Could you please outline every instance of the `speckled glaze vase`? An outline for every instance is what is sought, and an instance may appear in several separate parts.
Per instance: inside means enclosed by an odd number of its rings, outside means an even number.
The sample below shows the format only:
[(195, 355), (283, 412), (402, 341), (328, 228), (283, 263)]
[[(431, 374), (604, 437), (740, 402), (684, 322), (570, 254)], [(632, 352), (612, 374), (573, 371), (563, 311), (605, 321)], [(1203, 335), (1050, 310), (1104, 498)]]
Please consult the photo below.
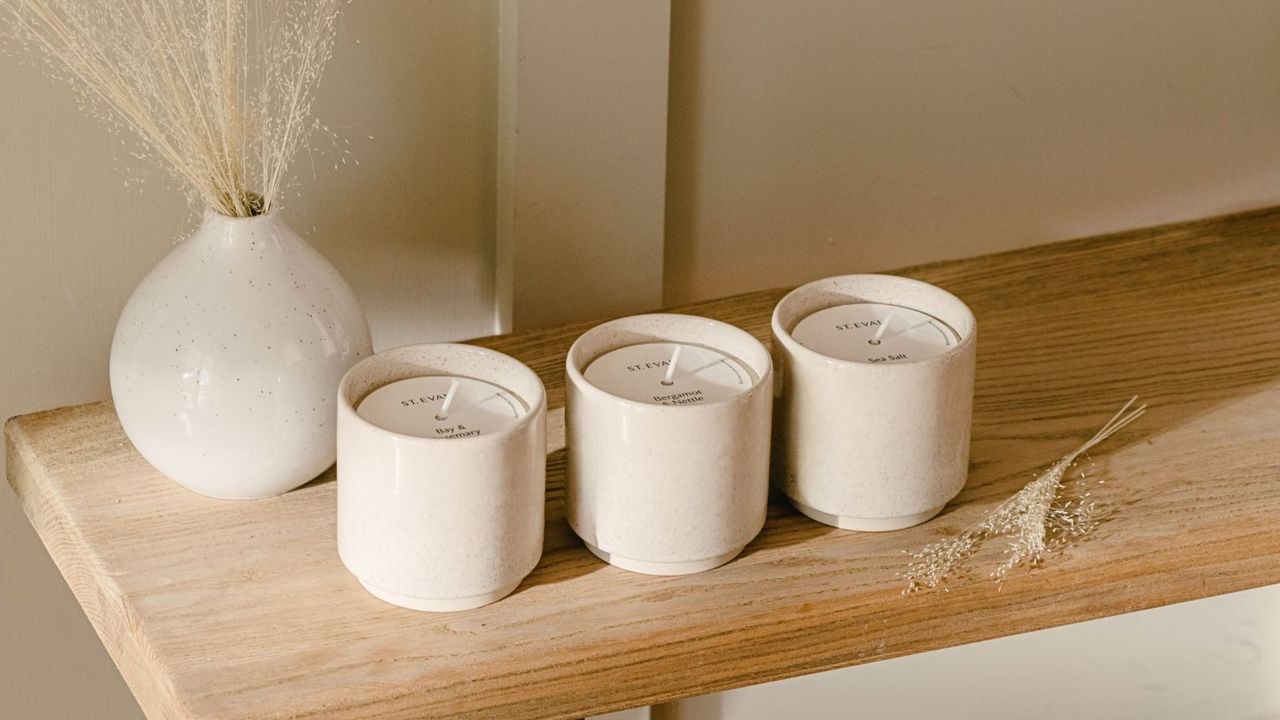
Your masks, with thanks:
[[(338, 411), (337, 545), (341, 561), (371, 594), (386, 602), (413, 610), (442, 612), (465, 610), (492, 603), (510, 594), (538, 563), (543, 546), (546, 449), (546, 398), (543, 384), (532, 370), (507, 355), (462, 343), (405, 346), (378, 354), (355, 365), (341, 381)], [(505, 388), (524, 404), (527, 411), (508, 428), (469, 437), (440, 438), (405, 435), (379, 427), (357, 413), (362, 400), (378, 388), (408, 378), (449, 374), (477, 379)]]
[[(734, 559), (762, 529), (767, 511), (773, 371), (769, 352), (752, 335), (732, 325), (706, 318), (674, 314), (650, 314), (619, 319), (598, 326), (581, 335), (569, 350), (566, 361), (568, 474), (566, 484), (567, 520), (590, 551), (606, 562), (629, 571), (658, 575), (683, 575), (710, 570)], [(741, 361), (757, 376), (754, 384), (742, 394), (708, 403), (672, 406), (639, 402), (614, 395), (590, 383), (583, 374), (593, 360), (614, 349), (649, 342), (693, 343), (716, 349)]]
[(123, 429), (138, 451), (162, 473), (188, 489), (207, 496), (228, 499), (260, 498), (286, 492), (311, 480), (335, 462), (337, 388), (342, 375), (361, 358), (371, 354), (370, 332), (353, 294), (338, 272), (275, 213), (253, 218), (232, 218), (209, 212), (193, 235), (175, 247), (143, 280), (128, 301), (116, 328), (110, 358), (111, 393)]

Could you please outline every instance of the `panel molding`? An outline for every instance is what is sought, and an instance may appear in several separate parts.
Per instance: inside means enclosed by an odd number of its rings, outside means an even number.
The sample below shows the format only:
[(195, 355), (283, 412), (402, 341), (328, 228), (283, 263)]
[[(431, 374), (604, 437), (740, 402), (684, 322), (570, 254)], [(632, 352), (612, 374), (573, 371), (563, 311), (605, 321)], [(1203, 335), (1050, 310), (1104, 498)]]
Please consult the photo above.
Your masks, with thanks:
[(670, 0), (501, 0), (499, 11), (499, 66), (495, 332), (505, 332), (650, 309), (661, 304), (666, 181), (666, 151)]

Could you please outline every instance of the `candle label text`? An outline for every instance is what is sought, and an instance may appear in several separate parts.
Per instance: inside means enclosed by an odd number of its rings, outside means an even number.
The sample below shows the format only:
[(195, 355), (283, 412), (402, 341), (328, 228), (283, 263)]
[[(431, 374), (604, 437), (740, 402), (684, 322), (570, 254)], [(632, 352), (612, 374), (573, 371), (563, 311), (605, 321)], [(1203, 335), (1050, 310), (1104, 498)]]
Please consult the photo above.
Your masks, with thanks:
[(886, 362), (907, 360), (909, 356), (905, 353), (897, 353), (884, 356), (874, 357), (867, 357), (867, 363), (882, 363)]
[(446, 398), (448, 394), (437, 394), (435, 395), (429, 395), (402, 400), (400, 404), (406, 407), (437, 402), (443, 402)]
[(665, 395), (653, 395), (653, 401), (665, 405), (684, 405), (705, 402), (706, 398), (701, 389), (682, 392)]
[(477, 436), (480, 434), (480, 430), (467, 428), (465, 425), (459, 424), (458, 425), (441, 428), (435, 428), (435, 437), (442, 439), (450, 439)]
[(653, 369), (659, 369), (667, 367), (671, 364), (669, 360), (663, 360), (656, 362), (648, 362), (627, 366), (628, 372), (634, 372)]
[(837, 324), (834, 326), (836, 331), (843, 331), (876, 327), (880, 326), (883, 322), (880, 320), (871, 320), (867, 321), (859, 321)]

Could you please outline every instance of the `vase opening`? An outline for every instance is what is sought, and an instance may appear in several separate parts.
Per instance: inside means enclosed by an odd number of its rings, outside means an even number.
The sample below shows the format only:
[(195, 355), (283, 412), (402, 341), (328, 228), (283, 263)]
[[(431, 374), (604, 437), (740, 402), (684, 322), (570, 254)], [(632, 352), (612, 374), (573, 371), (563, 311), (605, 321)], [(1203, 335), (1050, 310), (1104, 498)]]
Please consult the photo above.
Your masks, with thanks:
[(243, 190), (238, 193), (238, 197), (234, 198), (228, 193), (221, 196), (219, 207), (209, 206), (208, 212), (216, 214), (228, 219), (250, 219), (267, 215), (275, 208), (268, 209), (266, 199), (259, 193), (249, 190)]

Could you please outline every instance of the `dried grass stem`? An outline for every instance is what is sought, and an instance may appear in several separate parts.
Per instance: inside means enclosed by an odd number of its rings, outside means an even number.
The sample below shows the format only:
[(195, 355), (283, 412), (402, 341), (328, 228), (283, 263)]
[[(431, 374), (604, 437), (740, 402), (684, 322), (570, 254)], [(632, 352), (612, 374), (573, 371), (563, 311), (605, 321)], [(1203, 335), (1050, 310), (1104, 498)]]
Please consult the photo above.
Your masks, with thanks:
[(960, 534), (931, 543), (912, 555), (913, 559), (905, 574), (908, 583), (905, 593), (942, 586), (986, 540), (1000, 536), (1011, 537), (1004, 561), (990, 575), (1001, 581), (1014, 569), (1022, 565), (1037, 565), (1054, 546), (1090, 532), (1097, 525), (1096, 508), (1087, 491), (1071, 497), (1063, 494), (1065, 475), (1082, 455), (1143, 415), (1146, 405), (1130, 410), (1137, 398), (1128, 401), (1095, 435), (1060, 460)]
[(279, 202), (290, 162), (318, 125), (311, 115), (312, 101), (324, 67), (332, 53), (340, 0), (0, 0), (0, 15), (18, 46), (42, 61), (49, 73), (71, 85), (85, 110), (141, 140), (141, 156), (155, 161), (182, 178), (207, 207), (227, 216), (246, 217), (270, 212)]

